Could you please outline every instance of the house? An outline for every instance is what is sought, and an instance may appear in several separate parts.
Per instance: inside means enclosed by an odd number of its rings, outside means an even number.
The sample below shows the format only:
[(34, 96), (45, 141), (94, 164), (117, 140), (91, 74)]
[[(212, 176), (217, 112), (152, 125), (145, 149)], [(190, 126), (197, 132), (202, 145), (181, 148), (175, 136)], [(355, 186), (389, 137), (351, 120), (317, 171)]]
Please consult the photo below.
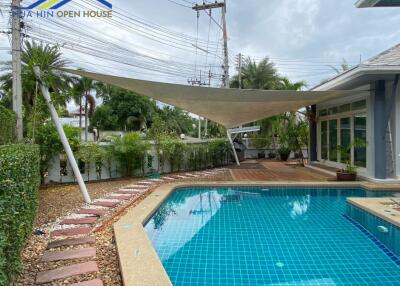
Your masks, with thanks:
[[(344, 72), (312, 89), (312, 91), (347, 90), (352, 90), (355, 94), (317, 104), (313, 106), (316, 113), (316, 123), (311, 132), (311, 160), (320, 162), (325, 165), (338, 168), (343, 167), (348, 158), (353, 164), (359, 167), (358, 172), (361, 176), (373, 180), (400, 180), (400, 90), (398, 86), (400, 71), (400, 44), (351, 69)], [(351, 148), (351, 153), (343, 155), (338, 152), (338, 145), (347, 146), (356, 139), (366, 140), (367, 144), (364, 148)]]

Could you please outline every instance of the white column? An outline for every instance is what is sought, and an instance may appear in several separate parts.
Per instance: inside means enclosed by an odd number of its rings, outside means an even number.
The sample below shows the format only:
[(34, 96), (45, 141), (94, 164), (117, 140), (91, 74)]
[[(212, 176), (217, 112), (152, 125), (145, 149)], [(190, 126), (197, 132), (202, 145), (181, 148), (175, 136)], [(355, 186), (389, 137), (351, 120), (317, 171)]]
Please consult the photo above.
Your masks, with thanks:
[(50, 95), (48, 88), (41, 80), (41, 72), (39, 67), (35, 66), (34, 70), (36, 77), (40, 84), (41, 90), (51, 114), (52, 119), (55, 125), (66, 153), (69, 161), (72, 167), (74, 173), (79, 185), (82, 194), (86, 203), (91, 203), (91, 200), (86, 188), (86, 186), (83, 179), (69, 143), (59, 119), (57, 112), (55, 108), (52, 103)]

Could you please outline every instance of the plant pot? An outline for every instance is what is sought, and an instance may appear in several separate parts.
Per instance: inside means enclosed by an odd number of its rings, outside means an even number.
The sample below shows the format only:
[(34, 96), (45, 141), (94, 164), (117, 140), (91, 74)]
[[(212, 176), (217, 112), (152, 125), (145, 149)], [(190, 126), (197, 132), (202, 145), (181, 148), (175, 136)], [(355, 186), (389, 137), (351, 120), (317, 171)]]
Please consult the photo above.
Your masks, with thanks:
[(288, 161), (290, 154), (291, 153), (281, 153), (280, 155), (280, 159), (283, 161)]
[(269, 153), (268, 156), (269, 159), (275, 159), (277, 155), (274, 153)]
[(258, 153), (258, 159), (264, 159), (266, 157), (265, 154), (266, 153)]
[(357, 177), (357, 173), (351, 173), (340, 171), (338, 171), (337, 174), (337, 181), (356, 181)]

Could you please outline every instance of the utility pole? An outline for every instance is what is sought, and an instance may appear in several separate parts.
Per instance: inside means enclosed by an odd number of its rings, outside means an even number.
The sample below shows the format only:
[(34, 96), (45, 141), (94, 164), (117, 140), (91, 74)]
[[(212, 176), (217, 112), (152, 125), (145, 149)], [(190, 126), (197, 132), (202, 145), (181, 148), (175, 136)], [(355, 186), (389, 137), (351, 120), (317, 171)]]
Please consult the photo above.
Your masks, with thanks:
[(222, 2), (206, 3), (202, 2), (204, 3), (200, 5), (196, 4), (191, 8), (196, 11), (207, 10), (217, 9), (221, 8), (222, 10), (222, 20), (223, 24), (222, 26), (223, 30), (224, 50), (224, 63), (223, 67), (224, 71), (224, 84), (225, 88), (229, 88), (229, 66), (228, 45), (228, 36), (227, 32), (226, 15), (226, 2), (225, 0)]
[(21, 141), (23, 138), (23, 128), (22, 105), (22, 90), (21, 67), (21, 22), (20, 18), (21, 14), (20, 8), (21, 0), (12, 0), (12, 65), (12, 102), (13, 110), (16, 114), (17, 119), (16, 126), (15, 134), (18, 141)]
[(237, 64), (238, 64), (237, 68), (238, 74), (238, 79), (239, 87), (237, 88), (241, 89), (242, 88), (241, 84), (242, 78), (242, 55), (240, 52), (238, 55), (238, 59), (236, 60), (238, 60)]

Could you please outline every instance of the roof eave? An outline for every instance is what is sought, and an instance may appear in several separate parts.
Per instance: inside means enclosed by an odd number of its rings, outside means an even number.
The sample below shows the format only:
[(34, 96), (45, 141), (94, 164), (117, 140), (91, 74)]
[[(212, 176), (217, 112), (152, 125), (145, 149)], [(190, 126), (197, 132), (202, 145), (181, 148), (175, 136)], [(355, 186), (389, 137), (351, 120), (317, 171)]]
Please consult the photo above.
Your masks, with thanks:
[(372, 66), (368, 65), (360, 65), (350, 70), (345, 72), (330, 80), (311, 89), (313, 91), (320, 91), (333, 90), (338, 87), (351, 82), (353, 80), (364, 75), (369, 75), (374, 74), (378, 75), (389, 74), (400, 74), (400, 66), (382, 66), (376, 65)]
[(373, 7), (380, 1), (378, 0), (358, 0), (355, 5), (356, 5), (357, 8), (364, 8)]

